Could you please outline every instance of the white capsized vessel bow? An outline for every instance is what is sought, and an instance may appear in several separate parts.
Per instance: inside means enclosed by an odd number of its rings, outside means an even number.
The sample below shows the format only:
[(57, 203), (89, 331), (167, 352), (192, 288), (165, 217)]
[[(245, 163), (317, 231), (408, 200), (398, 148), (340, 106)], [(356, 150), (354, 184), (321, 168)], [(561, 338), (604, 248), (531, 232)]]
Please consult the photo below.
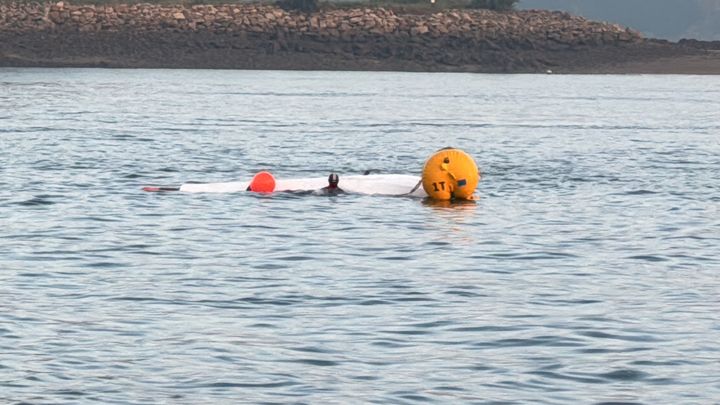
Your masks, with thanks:
[[(369, 175), (359, 175), (341, 176), (338, 187), (346, 192), (374, 195), (386, 195), (399, 196), (404, 195), (420, 197), (427, 197), (426, 193), (419, 184), (421, 180), (419, 176), (396, 174), (374, 174)], [(181, 185), (178, 191), (196, 193), (224, 193), (246, 191), (250, 182), (245, 180), (240, 182), (200, 183), (188, 183)], [(275, 192), (300, 191), (310, 191), (319, 190), (328, 185), (327, 177), (316, 178), (276, 179)]]

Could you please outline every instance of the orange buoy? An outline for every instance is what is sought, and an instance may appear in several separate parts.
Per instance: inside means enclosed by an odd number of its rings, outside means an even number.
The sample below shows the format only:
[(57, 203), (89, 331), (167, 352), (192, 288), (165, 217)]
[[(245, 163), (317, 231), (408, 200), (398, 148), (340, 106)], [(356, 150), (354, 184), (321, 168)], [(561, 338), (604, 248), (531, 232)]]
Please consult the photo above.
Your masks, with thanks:
[(272, 174), (265, 171), (263, 171), (256, 174), (251, 181), (249, 185), (248, 190), (253, 192), (268, 193), (273, 192), (275, 188), (275, 180)]
[(431, 198), (438, 200), (449, 200), (453, 199), (464, 200), (471, 199), (480, 179), (480, 173), (472, 157), (463, 151), (455, 148), (446, 148), (438, 151), (426, 161), (422, 175), (422, 184), (424, 189)]

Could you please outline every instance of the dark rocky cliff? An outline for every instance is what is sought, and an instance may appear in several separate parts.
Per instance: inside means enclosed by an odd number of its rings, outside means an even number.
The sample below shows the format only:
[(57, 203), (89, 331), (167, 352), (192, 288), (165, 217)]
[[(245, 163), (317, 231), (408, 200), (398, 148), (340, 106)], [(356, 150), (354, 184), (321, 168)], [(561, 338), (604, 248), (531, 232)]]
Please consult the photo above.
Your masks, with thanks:
[(565, 13), (544, 11), (496, 12), (484, 10), (452, 10), (423, 14), (401, 13), (381, 8), (323, 10), (312, 14), (288, 12), (276, 7), (244, 4), (177, 6), (145, 4), (106, 6), (77, 6), (60, 3), (14, 3), (0, 5), (0, 66), (81, 66), (300, 69), (371, 69), (496, 72), (541, 72), (555, 68), (570, 70), (595, 66), (605, 60), (621, 61), (625, 58), (634, 58), (663, 49), (669, 56), (679, 52), (658, 46), (647, 50), (647, 42), (635, 31), (613, 24), (594, 22)]

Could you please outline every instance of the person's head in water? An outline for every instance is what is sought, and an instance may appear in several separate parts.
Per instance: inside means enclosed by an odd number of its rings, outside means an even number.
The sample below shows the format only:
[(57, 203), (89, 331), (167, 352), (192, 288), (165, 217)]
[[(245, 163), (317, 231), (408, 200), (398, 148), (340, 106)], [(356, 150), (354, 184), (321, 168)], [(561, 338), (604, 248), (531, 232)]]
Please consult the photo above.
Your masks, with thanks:
[(328, 187), (329, 189), (333, 189), (338, 188), (339, 178), (339, 176), (337, 174), (333, 173), (331, 173), (328, 178)]

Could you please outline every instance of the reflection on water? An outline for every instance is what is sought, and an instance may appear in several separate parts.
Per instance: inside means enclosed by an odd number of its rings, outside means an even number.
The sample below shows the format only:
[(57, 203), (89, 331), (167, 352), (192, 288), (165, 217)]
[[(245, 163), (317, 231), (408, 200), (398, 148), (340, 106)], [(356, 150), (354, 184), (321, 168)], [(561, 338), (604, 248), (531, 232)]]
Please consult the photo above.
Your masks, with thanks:
[[(0, 403), (290, 403), (631, 403), (635, 404), (714, 403), (720, 396), (717, 339), (720, 227), (717, 180), (720, 176), (717, 109), (720, 81), (714, 77), (510, 76), (380, 73), (0, 69), (0, 353)], [(427, 156), (448, 143), (471, 153), (483, 171), (476, 201), (426, 201), (414, 198), (358, 195), (148, 193), (140, 191), (142, 185), (243, 180), (269, 168), (279, 179), (375, 172), (419, 175)]]
[(422, 199), (422, 204), (429, 207), (440, 209), (463, 210), (465, 211), (470, 210), (475, 210), (477, 207), (477, 200), (479, 200), (479, 197), (475, 197), (474, 199), (461, 199), (443, 200), (439, 200), (428, 198)]

